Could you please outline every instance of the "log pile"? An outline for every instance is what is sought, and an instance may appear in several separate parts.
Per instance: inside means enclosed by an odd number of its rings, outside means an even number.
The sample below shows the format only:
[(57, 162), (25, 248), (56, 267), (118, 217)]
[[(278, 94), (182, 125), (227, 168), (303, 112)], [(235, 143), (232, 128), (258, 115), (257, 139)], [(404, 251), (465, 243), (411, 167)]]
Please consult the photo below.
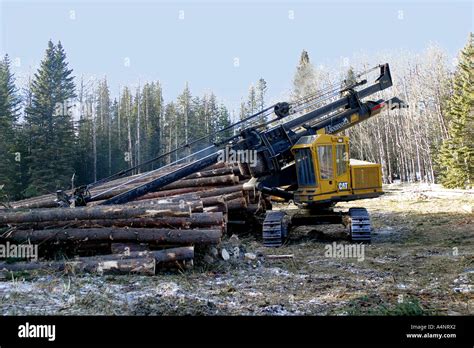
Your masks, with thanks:
[(195, 246), (219, 244), (228, 226), (239, 225), (247, 226), (257, 212), (265, 209), (265, 203), (255, 191), (245, 189), (244, 184), (250, 178), (233, 165), (220, 163), (138, 198), (134, 201), (119, 205), (100, 205), (103, 201), (134, 188), (176, 168), (167, 168), (158, 173), (150, 172), (110, 181), (91, 190), (92, 201), (86, 207), (66, 208), (58, 207), (55, 195), (45, 195), (11, 203), (8, 207), (0, 209), (0, 243), (32, 244), (40, 246), (40, 253), (43, 259), (54, 258), (58, 249), (72, 257), (67, 260), (7, 263), (0, 262), (0, 270), (11, 271), (47, 269), (65, 272), (90, 272), (103, 274), (118, 273), (154, 274), (157, 266), (162, 267), (189, 265), (193, 259)]

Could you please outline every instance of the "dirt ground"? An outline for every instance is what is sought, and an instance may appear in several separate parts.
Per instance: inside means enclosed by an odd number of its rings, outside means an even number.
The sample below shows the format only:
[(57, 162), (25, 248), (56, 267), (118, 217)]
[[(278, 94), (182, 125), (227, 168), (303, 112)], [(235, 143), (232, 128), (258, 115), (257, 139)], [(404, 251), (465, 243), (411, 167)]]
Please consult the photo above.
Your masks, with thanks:
[[(0, 282), (0, 312), (4, 315), (44, 314), (87, 315), (105, 314), (110, 315), (401, 315), (405, 314), (474, 315), (474, 217), (472, 211), (474, 204), (474, 191), (442, 190), (438, 186), (418, 185), (390, 185), (385, 188), (387, 193), (380, 198), (339, 205), (342, 209), (354, 206), (366, 207), (371, 215), (374, 232), (372, 245), (365, 245), (363, 259), (350, 257), (340, 258), (326, 255), (326, 246), (335, 243), (349, 244), (343, 226), (305, 226), (293, 230), (290, 239), (283, 247), (276, 249), (263, 248), (259, 240), (251, 235), (239, 236), (239, 258), (232, 256), (233, 247), (227, 236), (222, 245), (232, 254), (230, 260), (211, 260), (203, 250), (195, 262), (194, 269), (181, 272), (162, 272), (154, 277), (124, 276), (67, 276), (45, 275), (31, 279), (20, 276)], [(273, 260), (266, 258), (267, 254), (294, 254), (293, 259)], [(257, 259), (251, 260), (244, 257), (244, 253), (254, 253)]]

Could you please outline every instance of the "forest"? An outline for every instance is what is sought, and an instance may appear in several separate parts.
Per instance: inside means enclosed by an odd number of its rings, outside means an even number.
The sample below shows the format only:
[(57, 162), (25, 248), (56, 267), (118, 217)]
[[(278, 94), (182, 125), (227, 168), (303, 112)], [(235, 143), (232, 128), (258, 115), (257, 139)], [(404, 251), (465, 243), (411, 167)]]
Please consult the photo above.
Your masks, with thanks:
[[(256, 76), (256, 82), (249, 87), (248, 95), (242, 98), (239, 111), (233, 113), (212, 92), (199, 96), (193, 95), (187, 82), (176, 100), (164, 101), (161, 81), (144, 82), (136, 88), (123, 86), (118, 95), (114, 96), (106, 78), (91, 80), (76, 75), (68, 63), (65, 49), (61, 43), (49, 41), (38, 70), (29, 78), (26, 86), (18, 86), (13, 73), (9, 56), (5, 54), (0, 63), (0, 202), (4, 203), (96, 181), (124, 169), (129, 168), (199, 138), (207, 136), (206, 142), (216, 142), (214, 132), (261, 110), (279, 100), (271, 101), (267, 94), (268, 86), (264, 78)], [(408, 104), (409, 108), (388, 111), (347, 131), (351, 141), (351, 157), (383, 164), (383, 181), (390, 184), (394, 181), (440, 183), (449, 188), (471, 188), (474, 180), (474, 59), (473, 36), (471, 32), (464, 48), (455, 59), (450, 59), (445, 50), (432, 43), (422, 52), (399, 51), (382, 53), (376, 56), (359, 55), (337, 67), (325, 67), (314, 63), (303, 49), (294, 73), (293, 86), (289, 86), (288, 101), (294, 100), (322, 89), (336, 80), (349, 80), (356, 73), (376, 64), (390, 62), (395, 86), (382, 93), (381, 97), (397, 96)], [(170, 162), (201, 147), (203, 143), (197, 143), (181, 153), (176, 152), (139, 169), (145, 171)], [(230, 130), (219, 135), (225, 137), (233, 135)]]

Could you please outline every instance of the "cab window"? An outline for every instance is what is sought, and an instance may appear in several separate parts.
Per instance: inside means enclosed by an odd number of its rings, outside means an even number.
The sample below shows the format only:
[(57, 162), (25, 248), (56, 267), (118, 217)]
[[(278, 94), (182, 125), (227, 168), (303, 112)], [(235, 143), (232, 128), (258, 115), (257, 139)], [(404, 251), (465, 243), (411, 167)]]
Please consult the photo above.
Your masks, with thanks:
[(318, 146), (318, 154), (320, 171), (320, 175), (321, 179), (333, 179), (333, 166), (332, 149), (332, 145), (322, 145)]
[(297, 170), (297, 174), (299, 186), (306, 187), (310, 186), (315, 188), (316, 184), (316, 178), (311, 154), (311, 150), (307, 148), (303, 148), (305, 149), (300, 149), (295, 152), (295, 157)]
[(344, 144), (337, 144), (336, 147), (336, 160), (337, 176), (339, 176), (345, 174), (347, 170), (347, 163), (348, 155), (346, 151), (346, 145)]

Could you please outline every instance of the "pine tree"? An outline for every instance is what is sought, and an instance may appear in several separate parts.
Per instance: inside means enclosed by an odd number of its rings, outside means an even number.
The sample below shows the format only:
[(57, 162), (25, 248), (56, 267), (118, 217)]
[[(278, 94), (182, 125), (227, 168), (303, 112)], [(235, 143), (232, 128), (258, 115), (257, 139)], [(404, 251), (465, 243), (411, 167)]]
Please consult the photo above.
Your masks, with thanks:
[[(164, 115), (163, 136), (163, 141), (165, 145), (165, 152), (169, 152), (175, 148), (176, 148), (178, 144), (178, 140), (176, 132), (178, 125), (177, 112), (175, 103), (171, 102), (166, 105)], [(177, 159), (177, 152), (169, 155), (167, 159), (166, 158), (166, 163), (171, 163)]]
[[(186, 83), (183, 91), (177, 98), (176, 104), (178, 112), (177, 118), (176, 141), (176, 145), (185, 144), (189, 142), (190, 138), (190, 129), (191, 121), (193, 117), (193, 111), (191, 106), (192, 98), (188, 83)], [(190, 155), (190, 148), (186, 148), (186, 149), (182, 154), (180, 151), (179, 155)]]
[[(207, 97), (205, 99), (206, 106), (205, 111), (205, 120), (206, 130), (205, 134), (212, 134), (221, 129), (221, 125), (219, 123), (220, 111), (216, 96), (212, 93)], [(214, 142), (216, 140), (215, 136), (211, 136), (209, 139), (210, 142)]]
[(55, 142), (54, 140), (55, 156), (54, 166), (55, 174), (56, 188), (66, 188), (71, 186), (71, 179), (74, 173), (74, 159), (76, 152), (76, 145), (75, 130), (71, 111), (72, 105), (72, 100), (76, 97), (74, 79), (71, 75), (73, 70), (68, 68), (67, 58), (60, 40), (55, 48), (55, 62), (54, 60), (55, 72), (54, 78), (55, 84), (54, 95), (56, 99), (55, 102), (56, 107), (53, 115)]
[[(134, 128), (133, 133), (135, 136), (135, 160), (136, 158), (135, 166), (143, 162), (142, 155), (143, 151), (142, 150), (143, 141), (142, 143), (142, 132), (143, 124), (142, 120), (143, 114), (141, 111), (141, 89), (139, 85), (136, 91), (134, 102), (133, 113), (134, 117), (133, 128)], [(141, 167), (137, 167), (136, 173), (140, 173), (143, 169)]]
[[(262, 78), (260, 78), (257, 83), (256, 88), (256, 96), (257, 112), (261, 111), (265, 108), (266, 104), (265, 97), (266, 99), (267, 88), (268, 90), (266, 81)], [(264, 115), (260, 115), (258, 119), (258, 123), (263, 123), (267, 120), (266, 119)]]
[(293, 87), (292, 98), (295, 100), (299, 99), (313, 93), (317, 92), (317, 80), (315, 71), (313, 66), (310, 61), (308, 52), (303, 49), (300, 59), (294, 78), (293, 83)]
[(110, 93), (106, 77), (101, 82), (100, 80), (95, 94), (96, 106), (95, 110), (96, 112), (96, 118), (95, 122), (96, 126), (97, 148), (97, 175), (98, 179), (112, 175), (112, 148), (111, 125), (111, 108)]
[(78, 131), (76, 165), (75, 170), (78, 184), (86, 184), (92, 182), (93, 178), (91, 174), (93, 166), (92, 147), (92, 118), (89, 107), (89, 99), (86, 93), (84, 79), (85, 78), (81, 77), (78, 93), (79, 112)]
[(240, 105), (239, 112), (239, 118), (240, 120), (244, 120), (248, 115), (247, 106), (246, 108), (246, 103), (245, 103), (242, 98)]
[(341, 87), (343, 89), (355, 84), (357, 81), (356, 75), (353, 68), (351, 67), (347, 70), (346, 76)]
[[(143, 89), (143, 95), (142, 99), (143, 103), (144, 125), (144, 131), (146, 142), (146, 159), (157, 157), (162, 151), (162, 143), (163, 103), (162, 88), (159, 82), (153, 82), (150, 84), (146, 84)], [(164, 162), (154, 163), (149, 169), (155, 168)]]
[[(239, 115), (240, 120), (243, 120), (254, 114), (258, 112), (257, 95), (255, 88), (252, 84), (249, 88), (248, 96), (246, 102), (242, 99), (240, 104), (240, 108)], [(254, 118), (241, 124), (240, 127), (242, 129), (251, 125), (254, 125), (259, 121)]]
[(70, 180), (74, 173), (75, 137), (69, 102), (75, 95), (75, 89), (71, 70), (68, 66), (65, 53), (60, 41), (56, 47), (50, 40), (44, 57), (32, 82), (31, 90), (32, 96), (31, 105), (26, 108), (25, 117), (30, 134), (31, 143), (30, 152), (28, 158), (30, 167), (29, 174), (29, 184), (26, 190), (27, 196), (50, 192), (60, 188), (70, 188)]
[[(252, 84), (249, 88), (248, 96), (247, 101), (246, 108), (248, 115), (249, 116), (254, 114), (259, 111), (258, 109), (257, 100), (257, 96), (255, 87)], [(256, 120), (251, 120), (254, 121)]]
[(16, 149), (16, 127), (20, 103), (14, 77), (10, 69), (10, 61), (8, 55), (6, 55), (0, 62), (0, 155), (0, 201), (3, 198), (9, 199), (17, 197), (19, 193), (19, 186), (20, 182), (17, 179), (18, 160), (22, 158), (15, 155)]
[[(232, 122), (231, 121), (230, 114), (225, 105), (221, 104), (219, 108), (219, 113), (218, 115), (216, 129), (221, 130), (226, 128), (230, 126)], [(229, 129), (227, 130), (219, 133), (218, 136), (217, 140), (221, 140), (226, 139), (232, 136), (233, 134), (232, 135), (233, 129)]]
[(188, 122), (189, 137), (188, 142), (194, 142), (189, 149), (189, 153), (192, 153), (201, 149), (209, 142), (206, 141), (195, 141), (202, 138), (206, 137), (208, 128), (207, 122), (209, 117), (208, 112), (208, 101), (207, 96), (201, 97), (196, 96), (191, 99), (190, 111), (191, 109), (190, 116)]
[(444, 141), (439, 154), (438, 161), (441, 170), (440, 177), (440, 181), (445, 187), (452, 188), (469, 188), (473, 186), (474, 180), (474, 59), (473, 34), (471, 33), (467, 44), (461, 52), (460, 59), (454, 79), (454, 91), (448, 103), (448, 115), (450, 119), (449, 132), (448, 130), (449, 138)]
[(111, 140), (111, 148), (112, 168), (111, 172), (116, 173), (122, 170), (127, 168), (127, 164), (125, 161), (123, 152), (120, 148), (120, 139), (119, 135), (120, 131), (119, 124), (119, 102), (115, 98), (111, 105), (111, 113), (112, 117), (111, 122), (111, 128), (110, 132)]

